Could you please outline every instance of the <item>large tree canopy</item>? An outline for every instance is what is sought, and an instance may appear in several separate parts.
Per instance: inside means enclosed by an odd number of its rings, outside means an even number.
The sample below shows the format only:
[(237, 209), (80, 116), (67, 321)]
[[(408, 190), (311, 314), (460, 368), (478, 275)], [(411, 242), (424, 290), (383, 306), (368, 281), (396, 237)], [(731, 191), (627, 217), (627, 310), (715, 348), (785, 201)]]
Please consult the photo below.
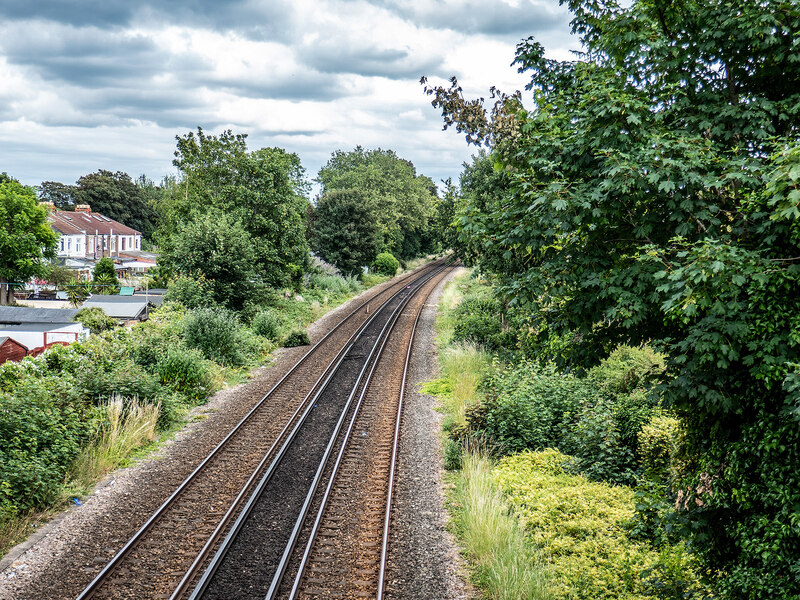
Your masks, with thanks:
[(317, 179), (322, 186), (323, 195), (336, 191), (351, 191), (360, 194), (368, 205), (368, 210), (378, 218), (374, 223), (380, 237), (383, 248), (402, 258), (410, 258), (429, 249), (431, 242), (430, 224), (435, 215), (436, 189), (432, 179), (417, 174), (412, 163), (399, 157), (391, 150), (366, 150), (359, 146), (350, 152), (335, 151), (328, 162), (320, 169)]
[(367, 201), (363, 193), (358, 190), (344, 190), (325, 193), (319, 200), (310, 218), (309, 230), (310, 244), (323, 259), (335, 265), (344, 272), (350, 274), (359, 273), (363, 266), (371, 264), (381, 248), (381, 237), (375, 225), (378, 219), (375, 207)]
[(515, 63), (531, 76), (532, 108), (525, 110), (522, 95), (502, 96), (488, 117), (480, 101), (465, 101), (455, 79), (451, 87), (427, 88), (446, 120), (475, 141), (489, 141), (495, 162), (509, 175), (510, 190), (492, 203), (471, 203), (461, 214), (462, 233), (488, 270), (496, 274), (508, 300), (529, 311), (543, 331), (576, 331), (573, 360), (587, 365), (621, 342), (636, 343), (653, 340), (668, 352), (672, 378), (665, 396), (688, 422), (693, 461), (681, 483), (690, 494), (681, 511), (688, 520), (687, 537), (718, 575), (717, 588), (728, 598), (796, 598), (800, 593), (800, 483), (795, 465), (800, 464), (800, 319), (796, 301), (800, 294), (800, 5), (792, 0), (765, 0), (743, 3), (726, 0), (636, 0), (626, 7), (613, 0), (569, 1), (575, 32), (581, 35), (587, 52), (574, 62), (545, 60), (542, 47), (531, 38), (519, 44)]
[(175, 273), (207, 281), (211, 287), (216, 301), (232, 309), (241, 309), (253, 292), (255, 254), (250, 237), (241, 222), (230, 214), (213, 209), (184, 223), (160, 257), (160, 262)]
[[(120, 171), (114, 172), (102, 170), (82, 176), (77, 181), (73, 194), (74, 204), (88, 204), (94, 212), (100, 213), (142, 233), (143, 237), (150, 239), (157, 225), (158, 216), (149, 195), (133, 181), (128, 174)], [(67, 186), (59, 187), (51, 182), (43, 182), (41, 195), (65, 194), (68, 190)]]
[(181, 171), (183, 179), (168, 186), (168, 192), (159, 205), (165, 221), (159, 236), (165, 245), (170, 245), (170, 238), (178, 235), (184, 224), (212, 210), (224, 212), (240, 222), (251, 239), (254, 252), (254, 275), (265, 282), (275, 286), (285, 285), (300, 277), (306, 264), (308, 249), (305, 237), (305, 216), (308, 206), (306, 177), (297, 155), (278, 148), (267, 148), (247, 152), (246, 136), (226, 131), (218, 136), (208, 135), (199, 127), (197, 132), (178, 137), (174, 163)]
[(8, 304), (11, 300), (11, 289), (7, 283), (24, 283), (33, 276), (42, 275), (46, 272), (46, 259), (55, 259), (57, 235), (51, 228), (47, 220), (47, 210), (39, 205), (34, 190), (19, 183), (3, 173), (0, 177), (0, 304)]

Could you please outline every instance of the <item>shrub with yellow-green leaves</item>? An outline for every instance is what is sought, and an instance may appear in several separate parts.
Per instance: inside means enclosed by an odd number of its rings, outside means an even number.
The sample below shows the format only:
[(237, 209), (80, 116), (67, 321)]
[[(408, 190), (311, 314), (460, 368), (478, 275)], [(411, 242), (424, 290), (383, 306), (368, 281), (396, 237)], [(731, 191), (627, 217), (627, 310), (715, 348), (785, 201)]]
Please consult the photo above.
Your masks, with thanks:
[(634, 494), (631, 488), (590, 481), (582, 476), (568, 474), (565, 470), (574, 459), (549, 448), (540, 452), (521, 452), (501, 460), (493, 472), (495, 482), (524, 523), (528, 539), (548, 559), (550, 587), (554, 600), (642, 600), (646, 598), (684, 598), (698, 587), (698, 579), (693, 561), (679, 545), (656, 550), (646, 542), (632, 541), (627, 534), (626, 525), (634, 515)]

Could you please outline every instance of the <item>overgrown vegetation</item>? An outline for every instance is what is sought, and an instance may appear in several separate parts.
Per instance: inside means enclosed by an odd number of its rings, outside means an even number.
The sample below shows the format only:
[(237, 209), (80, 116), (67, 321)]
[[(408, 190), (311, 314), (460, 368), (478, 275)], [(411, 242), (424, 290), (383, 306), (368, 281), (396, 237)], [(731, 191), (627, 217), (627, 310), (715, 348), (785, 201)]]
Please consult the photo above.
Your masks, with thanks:
[(529, 78), (527, 102), (522, 93), (493, 95), (498, 102), (488, 112), (480, 100), (464, 100), (458, 82), (427, 88), (446, 123), (491, 149), (471, 175), (503, 174), (474, 187), (457, 210), (465, 252), (497, 281), (498, 296), (526, 322), (524, 345), (541, 359), (550, 353), (560, 366), (578, 374), (602, 362), (617, 346), (650, 344), (665, 356), (667, 374), (660, 394), (685, 427), (683, 468), (662, 489), (659, 501), (672, 506), (669, 525), (703, 561), (711, 583), (721, 598), (784, 599), (800, 597), (798, 508), (800, 501), (794, 465), (800, 464), (798, 294), (800, 148), (798, 142), (800, 107), (800, 6), (789, 0), (769, 0), (739, 4), (723, 0), (634, 1), (630, 2), (566, 0), (584, 51), (574, 61), (552, 61), (532, 37), (518, 43), (515, 63)]
[[(553, 364), (526, 358), (518, 343), (520, 335), (509, 326), (504, 333), (510, 342), (492, 354), (486, 342), (498, 333), (481, 325), (497, 312), (488, 283), (475, 277), (457, 279), (443, 293), (438, 323), (442, 378), (427, 384), (425, 391), (439, 396), (443, 412), (444, 462), (455, 482), (453, 506), (459, 535), (474, 567), (475, 582), (492, 597), (593, 598), (704, 598), (708, 590), (700, 581), (701, 567), (677, 536), (666, 534), (666, 528), (665, 491), (683, 467), (683, 433), (679, 421), (662, 406), (658, 385), (665, 376), (664, 358), (647, 347), (620, 347), (598, 366), (580, 374), (566, 373)], [(530, 596), (518, 595), (516, 583), (503, 575), (514, 563), (511, 556), (487, 566), (484, 559), (492, 550), (476, 551), (474, 537), (484, 538), (483, 523), (508, 518), (506, 503), (525, 534), (524, 549), (512, 553), (527, 557), (523, 570), (537, 586)], [(482, 488), (484, 502), (466, 501), (463, 490)], [(469, 328), (469, 342), (464, 342), (464, 314), (471, 314), (478, 326)], [(502, 537), (515, 537), (510, 533), (495, 540), (497, 558), (507, 554)], [(507, 578), (509, 588), (497, 592), (495, 584)], [(490, 483), (485, 482), (485, 472), (491, 472)]]
[(250, 367), (261, 365), (281, 339), (286, 346), (309, 344), (306, 325), (361, 290), (370, 282), (319, 271), (310, 274), (300, 295), (294, 291), (274, 292), (249, 300), (238, 314), (214, 304), (214, 293), (205, 278), (180, 277), (170, 283), (165, 305), (151, 313), (149, 321), (123, 329), (97, 309), (84, 309), (76, 318), (98, 335), (66, 347), (54, 347), (38, 357), (0, 366), (0, 439), (6, 440), (0, 447), (0, 553), (29, 532), (29, 522), (70, 497), (81, 494), (108, 471), (125, 463), (136, 449), (181, 423), (186, 411), (203, 402), (227, 380), (238, 381)]

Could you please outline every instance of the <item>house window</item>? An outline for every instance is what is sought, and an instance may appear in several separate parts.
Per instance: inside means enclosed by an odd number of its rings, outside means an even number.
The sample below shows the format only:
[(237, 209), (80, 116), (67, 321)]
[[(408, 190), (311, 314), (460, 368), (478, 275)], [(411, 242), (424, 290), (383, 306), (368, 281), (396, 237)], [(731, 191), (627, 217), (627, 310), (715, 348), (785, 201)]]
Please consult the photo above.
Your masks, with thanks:
[(127, 238), (123, 237), (121, 239), (121, 250), (124, 251), (125, 249), (126, 243), (126, 239)]
[(64, 250), (64, 240), (62, 237), (60, 240), (60, 252), (63, 252)]
[(72, 238), (68, 238), (67, 241), (67, 248), (68, 252), (71, 252), (72, 248)]

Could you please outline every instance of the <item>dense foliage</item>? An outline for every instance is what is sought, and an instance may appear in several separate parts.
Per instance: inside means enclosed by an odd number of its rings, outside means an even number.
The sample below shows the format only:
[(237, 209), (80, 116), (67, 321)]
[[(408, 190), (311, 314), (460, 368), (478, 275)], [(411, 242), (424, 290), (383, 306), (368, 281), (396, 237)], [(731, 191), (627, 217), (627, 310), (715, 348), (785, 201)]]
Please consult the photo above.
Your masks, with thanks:
[(55, 258), (57, 235), (50, 227), (47, 221), (47, 211), (42, 207), (38, 206), (35, 193), (31, 188), (26, 187), (3, 173), (0, 177), (0, 305), (11, 303), (12, 289), (6, 283), (23, 283), (33, 276), (46, 274), (46, 259)]
[[(72, 197), (75, 204), (88, 204), (93, 212), (100, 213), (142, 233), (144, 238), (150, 239), (158, 224), (158, 214), (155, 209), (152, 196), (126, 173), (121, 171), (113, 172), (101, 169), (95, 173), (82, 176), (77, 181)], [(64, 202), (63, 196), (66, 191), (66, 186), (61, 188), (54, 186), (52, 182), (46, 182), (42, 184), (40, 195), (44, 192), (56, 196), (51, 200)], [(73, 210), (72, 206), (66, 209)]]
[(792, 598), (800, 594), (797, 558), (800, 553), (800, 529), (796, 528), (800, 491), (792, 466), (800, 461), (798, 390), (798, 339), (800, 151), (797, 144), (800, 103), (800, 7), (794, 1), (774, 0), (752, 3), (640, 0), (623, 7), (613, 0), (568, 1), (587, 52), (576, 62), (546, 60), (541, 46), (530, 38), (518, 46), (516, 64), (531, 76), (534, 108), (525, 110), (520, 95), (501, 96), (489, 122), (479, 101), (463, 101), (458, 86), (430, 89), (447, 120), (476, 140), (490, 138), (494, 160), (511, 179), (508, 191), (488, 206), (470, 205), (460, 218), (466, 243), (478, 253), (483, 268), (497, 275), (504, 297), (531, 315), (533, 331), (572, 335), (568, 359), (573, 365), (591, 366), (618, 344), (653, 340), (666, 352), (670, 377), (664, 391), (666, 401), (678, 410), (687, 426), (687, 442), (693, 457), (681, 478), (678, 508), (687, 524), (683, 535), (717, 573), (718, 593), (731, 598)]
[[(179, 227), (176, 233), (165, 246), (159, 258), (160, 264), (185, 277), (177, 279), (179, 289), (169, 292), (190, 305), (198, 306), (214, 302), (233, 309), (240, 309), (254, 292), (255, 264), (255, 252), (252, 239), (241, 222), (231, 215), (218, 210), (210, 210), (204, 214), (199, 214)], [(205, 302), (202, 295), (207, 291), (211, 293)]]
[[(391, 150), (366, 150), (359, 146), (350, 152), (336, 151), (320, 170), (316, 180), (322, 185), (322, 202), (327, 194), (334, 192), (347, 192), (359, 194), (357, 199), (353, 196), (345, 196), (351, 205), (355, 201), (362, 205), (357, 214), (370, 220), (353, 226), (361, 228), (370, 227), (369, 240), (376, 239), (375, 255), (365, 254), (366, 261), (361, 265), (368, 265), (379, 251), (384, 250), (403, 260), (409, 259), (431, 250), (434, 244), (431, 227), (435, 219), (436, 205), (436, 187), (430, 178), (416, 174), (416, 170), (412, 163), (399, 157)], [(328, 210), (313, 217), (312, 248), (325, 257), (326, 246), (317, 243), (314, 231), (347, 227), (348, 219), (352, 216), (341, 210)], [(330, 259), (326, 259), (343, 269), (352, 271)]]
[(381, 235), (377, 227), (377, 210), (368, 201), (362, 190), (337, 190), (324, 193), (311, 214), (309, 225), (309, 239), (312, 249), (325, 260), (337, 266), (342, 272), (350, 274), (359, 273), (362, 267), (370, 264), (382, 247)]
[[(140, 403), (159, 406), (161, 427), (168, 427), (186, 409), (202, 401), (219, 386), (219, 365), (207, 359), (203, 352), (228, 364), (232, 362), (230, 345), (222, 344), (226, 338), (236, 337), (236, 363), (257, 364), (272, 346), (267, 340), (243, 331), (235, 320), (224, 315), (187, 312), (180, 306), (168, 304), (151, 314), (151, 320), (130, 328), (117, 328), (65, 347), (56, 346), (38, 357), (0, 365), (0, 473), (0, 522), (26, 510), (45, 507), (62, 495), (66, 477), (81, 449), (91, 442), (102, 423), (102, 409), (111, 397), (137, 398)], [(221, 327), (209, 326), (210, 320)]]
[[(237, 222), (250, 240), (252, 273), (259, 281), (277, 287), (298, 281), (306, 266), (308, 249), (305, 237), (305, 217), (308, 205), (305, 195), (307, 188), (304, 172), (297, 155), (278, 148), (264, 148), (253, 151), (247, 151), (246, 136), (226, 131), (218, 136), (208, 135), (199, 127), (196, 133), (190, 132), (184, 136), (178, 136), (174, 164), (181, 172), (182, 180), (169, 186), (158, 205), (163, 219), (158, 238), (163, 247), (174, 256), (182, 254), (183, 229), (198, 219), (218, 219), (224, 213), (232, 224)], [(240, 256), (232, 256), (229, 260), (240, 260)]]
[(371, 266), (372, 271), (380, 275), (385, 275), (390, 277), (394, 277), (400, 265), (399, 261), (390, 252), (382, 252), (377, 255)]

